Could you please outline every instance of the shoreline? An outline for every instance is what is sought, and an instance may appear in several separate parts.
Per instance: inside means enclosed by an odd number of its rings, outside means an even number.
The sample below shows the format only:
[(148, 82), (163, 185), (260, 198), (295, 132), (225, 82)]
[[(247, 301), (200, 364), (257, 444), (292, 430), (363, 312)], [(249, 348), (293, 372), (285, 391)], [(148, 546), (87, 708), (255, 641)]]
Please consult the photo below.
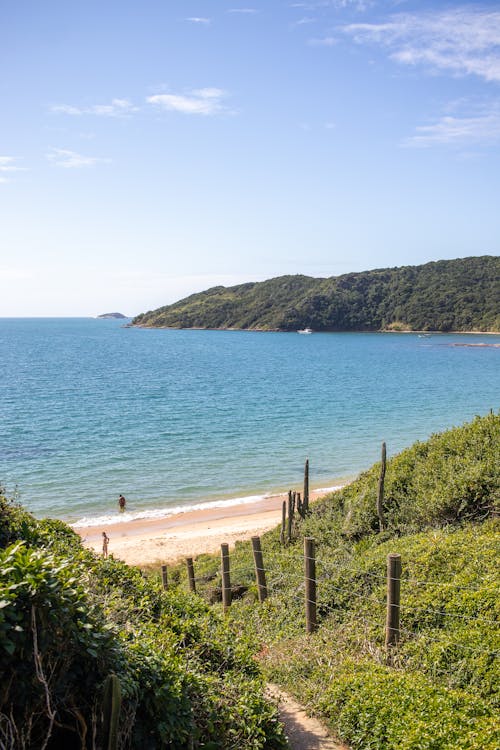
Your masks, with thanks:
[[(337, 334), (364, 333), (418, 334), (439, 335), (500, 335), (500, 331), (481, 331), (477, 330), (467, 331), (453, 330), (447, 331), (420, 329), (402, 329), (400, 330), (387, 328), (382, 329), (356, 330), (344, 329), (340, 330), (332, 329), (313, 330), (312, 333), (332, 333)], [(131, 322), (121, 327), (125, 328), (133, 328), (147, 330), (197, 331), (217, 331), (273, 333), (297, 333), (298, 331), (294, 329), (288, 330), (276, 328), (248, 328), (226, 327), (211, 328), (209, 327), (184, 327), (137, 324)]]
[[(125, 522), (108, 523), (105, 527), (90, 526), (73, 528), (80, 536), (85, 547), (92, 549), (99, 554), (102, 550), (102, 532), (106, 531), (109, 541), (108, 553), (130, 565), (147, 565), (177, 562), (186, 557), (195, 557), (201, 554), (219, 552), (221, 543), (226, 543), (233, 548), (236, 541), (245, 540), (274, 528), (281, 523), (283, 500), (287, 499), (287, 492), (258, 499), (253, 503), (186, 511), (155, 519), (138, 519)], [(325, 488), (310, 491), (310, 502), (341, 488), (340, 484), (334, 488)]]

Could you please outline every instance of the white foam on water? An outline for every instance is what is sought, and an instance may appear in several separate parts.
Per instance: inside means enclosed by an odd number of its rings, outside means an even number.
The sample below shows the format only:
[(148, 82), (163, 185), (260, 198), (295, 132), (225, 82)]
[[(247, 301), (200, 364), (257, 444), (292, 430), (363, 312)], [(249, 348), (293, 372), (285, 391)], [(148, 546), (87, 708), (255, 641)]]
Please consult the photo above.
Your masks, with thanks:
[(70, 524), (74, 528), (99, 526), (107, 524), (112, 524), (125, 523), (138, 520), (148, 520), (164, 518), (192, 511), (215, 509), (250, 504), (254, 503), (272, 496), (269, 494), (255, 495), (238, 498), (232, 498), (224, 500), (209, 501), (198, 503), (159, 508), (145, 509), (134, 512), (127, 512), (97, 516), (85, 517), (75, 522)]
[[(118, 524), (141, 520), (151, 520), (160, 519), (193, 511), (221, 509), (244, 505), (250, 505), (271, 497), (278, 496), (279, 493), (268, 493), (260, 495), (253, 495), (222, 500), (208, 501), (197, 503), (160, 508), (144, 509), (133, 512), (128, 511), (105, 515), (84, 517), (68, 525), (74, 528), (105, 526), (111, 524)], [(330, 487), (320, 488), (311, 491), (328, 493), (339, 490), (345, 485), (341, 484)]]

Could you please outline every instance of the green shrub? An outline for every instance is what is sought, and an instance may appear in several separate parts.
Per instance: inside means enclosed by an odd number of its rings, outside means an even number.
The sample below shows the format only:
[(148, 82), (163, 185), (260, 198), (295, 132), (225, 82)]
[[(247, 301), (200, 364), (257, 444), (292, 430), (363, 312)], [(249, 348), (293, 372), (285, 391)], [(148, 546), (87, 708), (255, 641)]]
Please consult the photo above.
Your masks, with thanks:
[(23, 534), (19, 518), (29, 531), (30, 544), (20, 541), (0, 551), (0, 726), (4, 735), (13, 737), (18, 748), (62, 747), (66, 749), (83, 747), (94, 734), (101, 743), (102, 726), (101, 707), (104, 682), (109, 674), (116, 674), (121, 687), (122, 703), (118, 729), (119, 747), (151, 750), (158, 748), (244, 748), (278, 750), (286, 744), (275, 710), (265, 702), (259, 670), (246, 639), (234, 637), (221, 616), (193, 594), (163, 591), (157, 581), (145, 578), (140, 571), (111, 558), (104, 560), (81, 548), (78, 538), (60, 522), (37, 522), (17, 507), (11, 516), (13, 524), (4, 526), (5, 538)]

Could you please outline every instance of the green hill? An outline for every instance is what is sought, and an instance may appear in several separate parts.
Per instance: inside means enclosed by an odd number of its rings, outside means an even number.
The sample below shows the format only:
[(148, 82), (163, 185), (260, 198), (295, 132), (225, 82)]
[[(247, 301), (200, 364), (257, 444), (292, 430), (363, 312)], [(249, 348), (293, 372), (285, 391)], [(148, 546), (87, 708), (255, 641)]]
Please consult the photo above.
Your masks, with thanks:
[(500, 257), (483, 256), (433, 262), (424, 265), (374, 270), (328, 278), (313, 278), (300, 275), (279, 277), (262, 282), (248, 283), (228, 288), (220, 286), (190, 296), (178, 302), (137, 316), (133, 321), (134, 325), (149, 327), (276, 330), (291, 331), (309, 327), (316, 331), (367, 331), (390, 330), (475, 331), (500, 331)]
[[(305, 520), (296, 519), (292, 542), (286, 546), (280, 545), (279, 528), (261, 537), (270, 597), (261, 605), (257, 601), (250, 544), (240, 542), (231, 556), (232, 584), (249, 588), (245, 598), (234, 602), (229, 612), (233, 629), (251, 638), (267, 677), (296, 696), (314, 714), (320, 715), (353, 750), (494, 750), (500, 746), (499, 708), (500, 601), (498, 580), (500, 489), (500, 416), (491, 414), (412, 446), (387, 462), (384, 508), (388, 528), (380, 533), (376, 509), (377, 487), (381, 465), (376, 464), (346, 488), (317, 502)], [(388, 665), (384, 641), (386, 598), (386, 560), (389, 553), (400, 553), (402, 562), (401, 601), (401, 637)], [(318, 605), (318, 631), (312, 635), (305, 634), (303, 536), (315, 538)], [(202, 555), (196, 562), (197, 575), (208, 580), (218, 571), (219, 561)], [(206, 584), (208, 597), (213, 583)]]

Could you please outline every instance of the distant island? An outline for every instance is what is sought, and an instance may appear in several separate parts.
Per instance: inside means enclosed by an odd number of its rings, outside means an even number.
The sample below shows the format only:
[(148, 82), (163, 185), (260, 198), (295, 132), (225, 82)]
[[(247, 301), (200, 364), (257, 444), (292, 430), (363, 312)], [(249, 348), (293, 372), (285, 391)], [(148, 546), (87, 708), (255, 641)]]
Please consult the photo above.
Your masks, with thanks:
[(96, 317), (99, 319), (127, 319), (127, 316), (119, 312), (111, 312), (109, 313), (101, 314)]
[(131, 325), (146, 327), (294, 331), (309, 328), (315, 331), (375, 331), (500, 332), (500, 256), (482, 256), (432, 262), (423, 265), (381, 269), (326, 278), (314, 278), (302, 275), (287, 275), (260, 282), (246, 283), (231, 287), (217, 286), (174, 303), (136, 316)]

